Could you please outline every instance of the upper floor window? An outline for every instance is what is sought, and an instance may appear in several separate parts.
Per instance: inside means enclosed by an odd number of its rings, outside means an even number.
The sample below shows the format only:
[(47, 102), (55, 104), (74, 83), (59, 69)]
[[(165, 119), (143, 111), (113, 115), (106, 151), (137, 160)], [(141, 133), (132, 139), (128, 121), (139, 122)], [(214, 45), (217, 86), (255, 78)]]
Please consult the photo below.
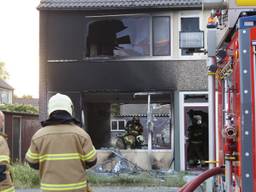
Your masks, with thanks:
[[(182, 17), (181, 20), (181, 32), (198, 32), (200, 31), (199, 22), (199, 17)], [(182, 49), (181, 51), (181, 55), (192, 55), (194, 54), (188, 51), (190, 50), (186, 49)]]
[(117, 16), (107, 17), (87, 18), (86, 57), (91, 57), (110, 56), (121, 57), (154, 56), (170, 56), (170, 16), (160, 16), (138, 15), (134, 16)]
[(153, 55), (156, 56), (169, 56), (170, 54), (170, 17), (166, 16), (154, 16), (152, 20), (153, 21), (152, 25), (153, 23)]

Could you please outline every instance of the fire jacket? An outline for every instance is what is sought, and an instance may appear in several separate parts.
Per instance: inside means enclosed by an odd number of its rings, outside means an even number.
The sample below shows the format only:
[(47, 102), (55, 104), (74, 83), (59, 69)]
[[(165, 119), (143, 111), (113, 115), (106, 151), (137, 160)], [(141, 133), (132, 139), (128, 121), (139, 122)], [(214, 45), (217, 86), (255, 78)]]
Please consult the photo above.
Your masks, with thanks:
[(78, 126), (74, 124), (60, 124), (56, 125), (49, 125), (42, 128), (38, 131), (35, 134), (32, 138), (31, 144), (26, 154), (26, 160), (35, 167), (39, 168), (39, 171), (41, 183), (41, 190), (45, 192), (67, 191), (78, 192), (85, 192), (87, 187), (87, 181), (86, 177), (85, 172), (87, 165), (96, 160), (96, 151), (93, 145), (90, 137), (83, 129)]
[(6, 140), (4, 136), (5, 135), (0, 134), (0, 191), (3, 192), (13, 192), (15, 191), (10, 173), (10, 154), (8, 145)]

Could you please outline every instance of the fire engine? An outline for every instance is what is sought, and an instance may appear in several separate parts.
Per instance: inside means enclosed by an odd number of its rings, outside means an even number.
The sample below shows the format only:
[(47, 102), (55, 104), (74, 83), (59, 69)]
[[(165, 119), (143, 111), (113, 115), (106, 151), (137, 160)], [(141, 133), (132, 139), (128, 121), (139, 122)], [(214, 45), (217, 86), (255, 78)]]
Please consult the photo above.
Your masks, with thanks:
[[(207, 179), (214, 177), (212, 185), (206, 191), (237, 192), (256, 192), (256, 104), (255, 100), (256, 96), (256, 0), (241, 0), (219, 1), (210, 0), (204, 2), (211, 8), (224, 8), (226, 12), (228, 29), (222, 39), (216, 43), (215, 40), (209, 40), (208, 44), (209, 76), (208, 80), (209, 98), (209, 108), (213, 107), (209, 111), (209, 116), (212, 116), (212, 120), (209, 124), (209, 145), (212, 144), (209, 149), (209, 162), (212, 163), (208, 170), (199, 175), (197, 178), (188, 183), (178, 191), (183, 192), (189, 192), (193, 191), (202, 183)], [(213, 34), (219, 29), (209, 29), (209, 34)]]

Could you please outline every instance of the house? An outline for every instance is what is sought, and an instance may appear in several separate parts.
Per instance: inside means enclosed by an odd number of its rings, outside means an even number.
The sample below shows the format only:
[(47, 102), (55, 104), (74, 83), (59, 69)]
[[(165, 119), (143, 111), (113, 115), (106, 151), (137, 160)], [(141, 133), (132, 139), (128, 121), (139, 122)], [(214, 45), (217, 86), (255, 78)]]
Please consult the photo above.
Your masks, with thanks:
[(40, 83), (39, 116), (40, 120), (47, 118), (47, 101), (54, 94), (58, 92), (69, 95), (73, 101), (75, 115), (83, 122), (97, 149), (109, 147), (111, 139), (111, 116), (112, 106), (127, 104), (148, 104), (148, 94), (152, 95), (150, 99), (152, 104), (170, 105), (170, 116), (171, 122), (169, 128), (173, 139), (169, 138), (172, 143), (166, 153), (170, 157), (175, 157), (174, 168), (178, 170), (189, 170), (187, 148), (188, 129), (192, 121), (193, 113), (208, 113), (207, 77), (206, 56), (202, 53), (193, 53), (190, 48), (191, 44), (196, 50), (206, 47), (203, 36), (209, 12), (201, 12), (201, 0), (167, 0), (163, 1), (155, 0), (111, 0), (63, 0), (59, 1), (53, 0), (41, 0), (38, 8), (40, 15)]
[(13, 94), (14, 88), (10, 86), (7, 82), (2, 79), (0, 79), (0, 103), (3, 104), (11, 104), (13, 99)]

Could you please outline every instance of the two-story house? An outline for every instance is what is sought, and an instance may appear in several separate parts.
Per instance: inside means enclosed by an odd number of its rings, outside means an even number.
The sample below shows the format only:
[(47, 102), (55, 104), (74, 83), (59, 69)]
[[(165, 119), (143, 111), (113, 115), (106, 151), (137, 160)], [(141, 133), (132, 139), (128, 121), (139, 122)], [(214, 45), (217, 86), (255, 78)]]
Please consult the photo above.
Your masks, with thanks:
[(81, 119), (90, 135), (97, 149), (110, 146), (111, 131), (110, 127), (111, 109), (112, 104), (148, 104), (147, 96), (134, 96), (139, 92), (152, 92), (160, 94), (152, 95), (151, 102), (157, 104), (170, 104), (171, 123), (169, 128), (171, 145), (168, 151), (169, 157), (175, 156), (175, 169), (184, 170), (190, 167), (186, 163), (188, 159), (186, 142), (187, 130), (191, 123), (190, 115), (191, 109), (207, 113), (207, 77), (206, 56), (202, 53), (193, 53), (185, 46), (193, 43), (200, 48), (203, 48), (205, 43), (202, 35), (206, 25), (208, 12), (201, 12), (201, 0), (87, 0), (41, 0), (38, 9), (40, 13), (40, 99), (39, 104), (41, 120), (47, 117), (47, 102), (50, 96), (58, 92), (69, 95), (74, 103), (76, 116)]

